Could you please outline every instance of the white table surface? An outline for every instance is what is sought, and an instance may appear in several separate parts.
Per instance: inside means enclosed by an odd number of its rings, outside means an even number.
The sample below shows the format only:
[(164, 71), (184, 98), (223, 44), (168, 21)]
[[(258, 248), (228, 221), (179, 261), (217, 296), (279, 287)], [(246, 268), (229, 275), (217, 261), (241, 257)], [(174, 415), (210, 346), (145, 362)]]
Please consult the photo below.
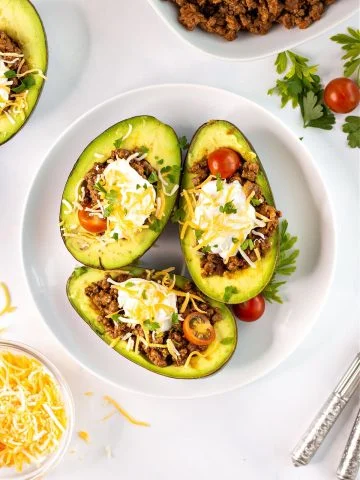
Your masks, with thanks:
[[(359, 348), (359, 177), (359, 153), (346, 147), (346, 139), (339, 126), (330, 133), (313, 129), (303, 129), (297, 112), (290, 109), (280, 110), (278, 98), (268, 97), (266, 91), (274, 82), (274, 57), (251, 63), (229, 63), (209, 57), (184, 44), (170, 32), (144, 0), (36, 0), (35, 4), (43, 19), (48, 35), (50, 59), (49, 78), (38, 107), (27, 127), (0, 150), (1, 173), (0, 178), (1, 213), (0, 218), (0, 279), (9, 285), (17, 310), (0, 321), (1, 325), (10, 325), (4, 337), (25, 342), (39, 349), (58, 365), (70, 384), (76, 403), (76, 430), (87, 430), (92, 438), (88, 446), (74, 435), (72, 446), (76, 453), (67, 453), (64, 462), (46, 478), (53, 480), (138, 479), (174, 480), (201, 478), (205, 472), (209, 480), (234, 478), (250, 480), (328, 480), (335, 477), (335, 471), (352, 424), (359, 397), (353, 399), (310, 466), (295, 469), (290, 462), (290, 451)], [(196, 400), (173, 400), (155, 399), (127, 393), (93, 377), (72, 360), (44, 325), (29, 294), (20, 259), (20, 228), (26, 195), (45, 154), (62, 131), (83, 112), (112, 95), (137, 87), (164, 82), (201, 83), (224, 88), (240, 94), (268, 108), (301, 136), (317, 162), (334, 203), (338, 236), (338, 255), (334, 280), (328, 300), (315, 327), (294, 354), (269, 375), (246, 387), (224, 395)], [(320, 72), (325, 82), (342, 73), (339, 47), (329, 40), (330, 35), (357, 24), (357, 17), (353, 18), (320, 38), (295, 50), (321, 64)], [(151, 428), (134, 427), (119, 416), (105, 422), (99, 421), (107, 411), (102, 400), (104, 393), (113, 396), (137, 418), (151, 422)], [(107, 459), (104, 446), (111, 445), (114, 457)], [(90, 390), (95, 392), (94, 397), (85, 397), (83, 393)]]

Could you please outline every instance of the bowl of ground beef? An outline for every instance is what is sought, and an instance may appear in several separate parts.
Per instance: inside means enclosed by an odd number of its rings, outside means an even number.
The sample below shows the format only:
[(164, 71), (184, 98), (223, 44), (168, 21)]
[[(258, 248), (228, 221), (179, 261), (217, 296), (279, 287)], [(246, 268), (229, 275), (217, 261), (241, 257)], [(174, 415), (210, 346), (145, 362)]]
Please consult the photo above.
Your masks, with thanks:
[(293, 47), (317, 36), (355, 14), (358, 10), (358, 0), (176, 0), (148, 0), (154, 9), (171, 29), (187, 43), (209, 54), (230, 60), (252, 60), (268, 56)]

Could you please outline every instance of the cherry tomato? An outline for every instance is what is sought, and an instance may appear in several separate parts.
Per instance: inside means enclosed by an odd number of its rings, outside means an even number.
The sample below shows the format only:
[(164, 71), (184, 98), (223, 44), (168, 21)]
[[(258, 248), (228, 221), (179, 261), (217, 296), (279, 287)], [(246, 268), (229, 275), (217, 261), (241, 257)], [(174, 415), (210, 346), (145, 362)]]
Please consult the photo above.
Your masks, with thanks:
[(324, 102), (331, 110), (337, 113), (349, 113), (357, 107), (360, 101), (360, 92), (358, 87), (355, 82), (348, 78), (340, 77), (329, 82), (324, 91)]
[(233, 306), (233, 310), (235, 314), (240, 320), (248, 322), (256, 321), (258, 319), (262, 316), (265, 310), (265, 301), (263, 295), (258, 295), (247, 301)]
[(190, 342), (196, 345), (203, 346), (209, 345), (215, 338), (215, 329), (206, 315), (196, 312), (192, 312), (184, 319), (183, 324), (183, 330), (185, 338)]
[(209, 154), (207, 160), (210, 171), (212, 175), (220, 174), (221, 178), (225, 179), (233, 175), (240, 166), (241, 162), (240, 157), (238, 153), (231, 149), (226, 147), (223, 147), (216, 150)]
[(105, 218), (101, 218), (96, 215), (92, 216), (84, 208), (83, 210), (79, 210), (78, 214), (78, 218), (81, 225), (84, 229), (92, 233), (101, 233), (106, 231), (107, 226), (107, 222)]

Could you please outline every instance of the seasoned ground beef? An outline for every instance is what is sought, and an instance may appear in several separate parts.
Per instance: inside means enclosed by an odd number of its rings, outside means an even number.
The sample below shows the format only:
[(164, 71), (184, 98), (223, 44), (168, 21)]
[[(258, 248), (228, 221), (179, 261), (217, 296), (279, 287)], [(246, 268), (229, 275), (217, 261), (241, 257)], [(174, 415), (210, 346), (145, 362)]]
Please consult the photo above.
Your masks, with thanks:
[[(108, 316), (117, 313), (123, 314), (124, 312), (119, 309), (117, 298), (118, 292), (107, 280), (112, 277), (108, 274), (103, 280), (91, 284), (85, 288), (85, 293), (90, 299), (94, 308), (98, 313), (98, 320), (105, 328), (106, 333), (113, 338), (124, 337), (127, 333), (135, 339), (137, 335), (145, 337), (143, 329), (140, 325), (132, 326), (130, 324), (114, 321)], [(162, 344), (166, 344), (166, 340), (170, 337), (179, 353), (175, 361), (166, 348), (149, 347), (142, 343), (139, 344), (139, 351), (150, 361), (161, 368), (171, 364), (183, 365), (191, 352), (205, 350), (207, 346), (198, 346), (189, 342), (184, 336), (181, 322), (172, 326), (169, 332), (149, 333), (153, 343)], [(222, 319), (221, 313), (215, 308), (204, 302), (198, 302), (198, 307), (205, 312), (212, 324)], [(203, 296), (194, 286), (190, 281), (185, 286), (183, 290), (203, 298)], [(196, 311), (190, 302), (182, 315), (184, 318), (191, 313)], [(126, 274), (122, 274), (113, 279), (119, 283), (125, 281), (131, 277)], [(177, 296), (177, 306), (179, 311), (185, 299), (184, 297)]]
[[(225, 181), (230, 182), (238, 181), (242, 185), (246, 198), (254, 191), (254, 198), (259, 201), (259, 205), (254, 205), (255, 210), (269, 219), (265, 226), (256, 230), (266, 237), (264, 239), (252, 233), (246, 238), (251, 239), (254, 244), (254, 249), (247, 248), (245, 252), (252, 262), (256, 262), (257, 258), (256, 254), (254, 250), (256, 247), (258, 249), (260, 256), (264, 256), (271, 246), (270, 238), (277, 227), (281, 216), (281, 212), (276, 210), (276, 208), (267, 204), (261, 190), (261, 187), (256, 183), (256, 179), (259, 172), (259, 165), (254, 162), (242, 161), (238, 170), (230, 177)], [(210, 252), (206, 252), (202, 254), (200, 262), (203, 276), (205, 277), (217, 275), (222, 276), (226, 272), (233, 272), (240, 269), (245, 269), (249, 267), (248, 263), (240, 254), (230, 257), (226, 265), (221, 256)], [(210, 175), (210, 171), (208, 167), (207, 158), (204, 158), (193, 165), (190, 170), (193, 175), (192, 180), (194, 185), (198, 186)]]
[[(97, 181), (98, 175), (102, 174), (109, 162), (106, 161), (102, 163), (95, 163), (91, 170), (86, 174), (84, 179), (85, 195), (82, 204), (83, 207), (91, 205), (95, 205), (100, 198), (98, 190), (94, 187)], [(139, 175), (146, 179), (147, 179), (154, 170), (150, 163), (144, 159), (141, 160), (133, 159), (130, 162), (131, 167), (135, 169)], [(127, 159), (132, 154), (136, 152), (137, 150), (116, 149), (111, 152), (110, 160), (114, 160), (117, 158), (122, 158)]]
[[(4, 55), (0, 55), (0, 58), (10, 70), (12, 70), (18, 73), (24, 73), (29, 69), (28, 65), (23, 57), (19, 58)], [(21, 54), (23, 53), (21, 49), (18, 44), (7, 35), (4, 31), (0, 31), (0, 53), (14, 53)], [(13, 88), (19, 86), (21, 80), (16, 77), (11, 79), (12, 83), (11, 87)], [(12, 95), (10, 92), (9, 98), (11, 101)]]
[(239, 31), (248, 31), (255, 34), (265, 34), (277, 23), (289, 28), (298, 27), (302, 29), (306, 28), (314, 22), (320, 19), (327, 6), (336, 0), (170, 0), (179, 7), (179, 22), (189, 30), (193, 30), (198, 27), (207, 32), (217, 34), (230, 41), (236, 39)]

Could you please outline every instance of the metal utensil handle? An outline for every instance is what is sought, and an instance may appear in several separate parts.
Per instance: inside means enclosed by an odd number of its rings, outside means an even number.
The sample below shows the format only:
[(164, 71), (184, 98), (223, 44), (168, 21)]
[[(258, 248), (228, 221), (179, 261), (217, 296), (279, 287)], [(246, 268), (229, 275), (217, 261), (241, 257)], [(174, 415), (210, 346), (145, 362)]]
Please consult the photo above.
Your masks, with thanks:
[(340, 414), (347, 403), (347, 399), (344, 399), (336, 393), (332, 393), (320, 410), (308, 429), (294, 449), (291, 457), (295, 466), (307, 465), (318, 449)]
[(337, 472), (337, 477), (341, 480), (355, 480), (359, 470), (360, 462), (360, 409), (356, 418), (348, 440), (343, 453)]

